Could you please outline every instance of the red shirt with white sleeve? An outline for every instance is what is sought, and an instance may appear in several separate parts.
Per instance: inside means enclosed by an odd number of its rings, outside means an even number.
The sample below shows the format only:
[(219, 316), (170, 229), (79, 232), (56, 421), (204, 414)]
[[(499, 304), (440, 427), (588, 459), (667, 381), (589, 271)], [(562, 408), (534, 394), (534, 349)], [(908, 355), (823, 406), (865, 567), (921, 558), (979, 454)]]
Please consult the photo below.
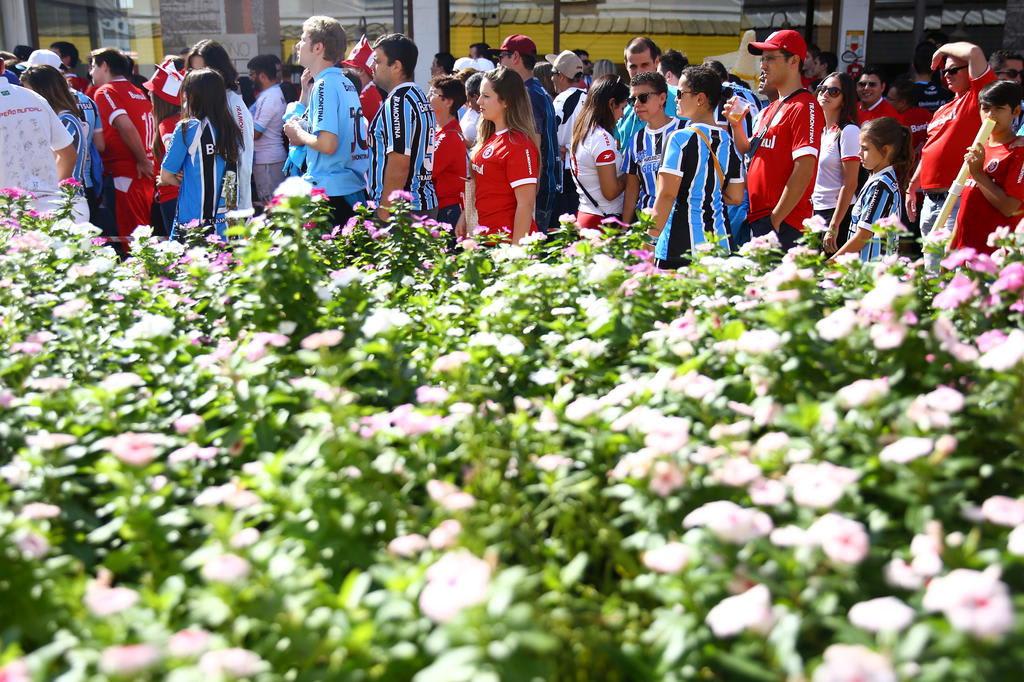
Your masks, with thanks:
[[(992, 253), (995, 249), (987, 244), (988, 236), (999, 227), (1014, 227), (1021, 219), (1021, 214), (1009, 218), (990, 203), (973, 179), (968, 179), (961, 197), (961, 203), (956, 222), (956, 233), (951, 247), (955, 249), (973, 246), (978, 252)], [(985, 148), (984, 172), (1010, 197), (1024, 201), (1024, 147), (1011, 149), (1009, 144), (988, 144)]]
[[(486, 228), (488, 234), (512, 233), (517, 205), (515, 187), (538, 183), (540, 164), (538, 147), (529, 136), (521, 132), (505, 130), (495, 132), (472, 156), (472, 170), (475, 183), (476, 207), (479, 225)], [(531, 221), (530, 233), (535, 232), (537, 228), (535, 221)]]
[(383, 105), (383, 101), (380, 92), (372, 80), (362, 90), (359, 95), (360, 103), (363, 115), (369, 123)]
[(927, 128), (927, 139), (922, 148), (919, 179), (923, 190), (943, 190), (951, 187), (963, 163), (963, 158), (981, 126), (979, 107), (979, 92), (987, 85), (997, 79), (990, 67), (979, 77), (971, 80), (969, 89), (937, 109)]
[[(815, 97), (808, 91), (801, 89), (784, 98), (775, 101), (762, 111), (754, 131), (754, 140), (761, 139), (749, 164), (747, 183), (750, 201), (748, 220), (752, 222), (770, 215), (777, 203), (794, 169), (796, 159), (806, 156), (815, 158), (815, 174), (824, 125), (824, 114)], [(803, 222), (813, 215), (811, 199), (815, 184), (813, 174), (803, 196), (783, 221), (797, 230), (803, 230)]]
[(858, 115), (859, 125), (863, 126), (866, 122), (880, 118), (887, 117), (893, 118), (899, 120), (900, 116), (899, 112), (891, 105), (885, 97), (880, 97), (872, 107), (865, 108), (862, 103), (858, 102)]
[(138, 133), (147, 157), (153, 161), (152, 144), (155, 127), (152, 106), (148, 96), (124, 78), (118, 78), (96, 89), (95, 100), (104, 126), (105, 148), (102, 154), (105, 174), (115, 177), (136, 177), (137, 173), (136, 159), (113, 124), (114, 120), (122, 115), (126, 115)]

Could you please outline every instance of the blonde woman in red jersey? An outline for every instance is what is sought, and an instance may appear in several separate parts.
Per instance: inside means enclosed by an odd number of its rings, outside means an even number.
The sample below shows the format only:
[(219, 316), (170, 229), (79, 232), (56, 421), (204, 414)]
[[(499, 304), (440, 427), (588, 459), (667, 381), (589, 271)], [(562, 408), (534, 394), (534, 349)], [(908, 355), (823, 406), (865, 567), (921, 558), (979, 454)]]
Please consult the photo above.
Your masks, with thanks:
[[(516, 245), (524, 236), (537, 230), (534, 216), (539, 174), (539, 138), (535, 130), (532, 109), (521, 77), (512, 70), (500, 67), (485, 74), (478, 100), (481, 118), (475, 147), (471, 151), (472, 175), (475, 186), (475, 203), (480, 225), (489, 235), (501, 235)], [(464, 215), (457, 226), (457, 234), (464, 236), (466, 232)]]

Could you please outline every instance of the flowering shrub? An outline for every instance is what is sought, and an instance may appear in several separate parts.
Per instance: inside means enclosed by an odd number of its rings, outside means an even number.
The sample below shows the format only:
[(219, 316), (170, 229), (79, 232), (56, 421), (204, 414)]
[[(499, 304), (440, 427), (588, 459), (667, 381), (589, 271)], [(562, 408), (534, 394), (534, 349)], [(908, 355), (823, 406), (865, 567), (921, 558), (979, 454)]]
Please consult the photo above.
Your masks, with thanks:
[(1006, 230), (993, 257), (962, 250), (947, 257), (937, 277), (906, 260), (824, 262), (808, 248), (780, 257), (771, 239), (754, 240), (735, 258), (710, 249), (677, 275), (657, 271), (636, 235), (564, 230), (514, 247), (480, 248), (474, 239), (450, 255), (448, 229), (400, 209), (384, 229), (364, 212), (342, 227), (328, 225), (322, 200), (293, 182), (266, 216), (228, 228), (232, 241), (164, 242), (139, 229), (126, 261), (98, 242), (96, 228), (27, 215), (17, 193), (0, 194), (0, 485), (0, 680), (214, 679), (493, 680), (1014, 680), (1024, 663), (1021, 605), (1024, 546), (1021, 453), (1024, 449), (1024, 237)]

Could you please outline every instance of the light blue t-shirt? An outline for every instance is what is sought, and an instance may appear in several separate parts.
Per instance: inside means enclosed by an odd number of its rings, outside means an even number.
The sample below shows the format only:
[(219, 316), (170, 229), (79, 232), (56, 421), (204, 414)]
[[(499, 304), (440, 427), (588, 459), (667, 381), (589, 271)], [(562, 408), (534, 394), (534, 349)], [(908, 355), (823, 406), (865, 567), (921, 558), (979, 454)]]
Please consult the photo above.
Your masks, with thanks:
[(323, 189), (329, 197), (346, 196), (361, 191), (366, 187), (366, 173), (369, 167), (369, 155), (366, 134), (366, 122), (361, 110), (359, 95), (351, 81), (336, 67), (329, 67), (316, 76), (311, 92), (307, 116), (310, 133), (330, 132), (338, 137), (338, 146), (334, 154), (323, 154), (310, 147), (306, 149), (307, 171), (303, 177), (315, 187)]

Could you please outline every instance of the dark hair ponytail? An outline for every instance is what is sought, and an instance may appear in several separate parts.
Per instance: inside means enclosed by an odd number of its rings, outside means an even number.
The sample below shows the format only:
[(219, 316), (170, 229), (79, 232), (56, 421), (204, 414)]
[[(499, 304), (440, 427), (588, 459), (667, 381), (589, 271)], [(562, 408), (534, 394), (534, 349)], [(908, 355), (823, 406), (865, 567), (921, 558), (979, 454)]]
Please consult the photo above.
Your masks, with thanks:
[(861, 129), (861, 135), (879, 150), (887, 146), (891, 148), (891, 155), (889, 160), (895, 171), (901, 190), (906, 191), (913, 168), (914, 162), (914, 152), (911, 131), (890, 116), (868, 121)]
[(227, 104), (225, 82), (219, 72), (210, 68), (192, 70), (186, 75), (182, 85), (182, 98), (184, 105), (182, 112), (182, 119), (208, 119), (217, 132), (216, 151), (230, 164), (238, 162), (243, 138), (237, 123)]

